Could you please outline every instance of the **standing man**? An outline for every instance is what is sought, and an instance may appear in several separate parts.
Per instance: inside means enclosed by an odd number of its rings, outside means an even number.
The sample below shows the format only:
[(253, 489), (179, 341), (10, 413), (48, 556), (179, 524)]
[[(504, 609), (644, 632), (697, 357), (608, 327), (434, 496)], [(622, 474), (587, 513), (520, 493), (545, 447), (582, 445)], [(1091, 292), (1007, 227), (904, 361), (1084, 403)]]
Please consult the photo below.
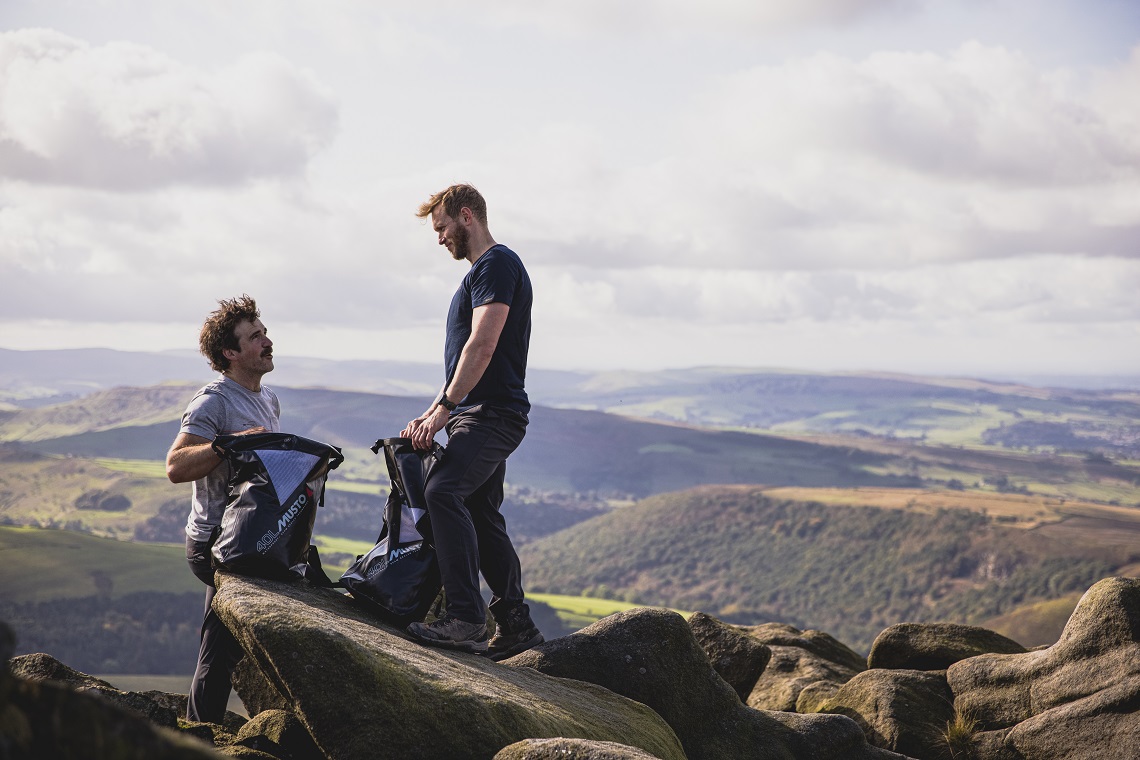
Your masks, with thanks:
[(166, 463), (168, 478), (175, 483), (193, 481), (192, 504), (186, 527), (186, 556), (192, 573), (207, 585), (198, 662), (189, 694), (187, 718), (192, 721), (222, 723), (229, 697), (233, 670), (243, 654), (241, 646), (211, 608), (215, 593), (213, 564), (210, 551), (219, 534), (222, 517), (228, 498), (228, 484), (232, 468), (212, 450), (212, 441), (220, 434), (279, 432), (280, 404), (275, 394), (261, 384), (262, 376), (274, 369), (271, 343), (254, 300), (245, 294), (237, 299), (219, 301), (219, 308), (208, 317), (200, 331), (200, 349), (220, 376), (199, 390), (186, 409), (179, 432), (168, 453)]
[[(446, 428), (448, 442), (442, 459), (434, 465), (424, 489), (447, 602), (447, 614), (431, 624), (412, 623), (407, 632), (425, 644), (484, 654), (499, 661), (543, 642), (524, 601), (520, 563), (499, 510), (503, 501), (506, 460), (524, 438), (530, 405), (524, 386), (531, 326), (532, 289), (530, 279), (518, 255), (495, 241), (488, 230), (486, 202), (471, 185), (454, 185), (430, 197), (418, 210), (417, 217), (430, 217), (440, 245), (445, 246), (456, 260), (466, 260), (471, 266), (451, 302), (446, 325), (445, 356), (446, 379), (441, 392), (429, 408), (401, 431), (420, 450), (429, 448), (437, 431)], [(480, 572), (493, 593), (490, 609), (498, 627), (488, 644), (484, 604), (479, 585)]]

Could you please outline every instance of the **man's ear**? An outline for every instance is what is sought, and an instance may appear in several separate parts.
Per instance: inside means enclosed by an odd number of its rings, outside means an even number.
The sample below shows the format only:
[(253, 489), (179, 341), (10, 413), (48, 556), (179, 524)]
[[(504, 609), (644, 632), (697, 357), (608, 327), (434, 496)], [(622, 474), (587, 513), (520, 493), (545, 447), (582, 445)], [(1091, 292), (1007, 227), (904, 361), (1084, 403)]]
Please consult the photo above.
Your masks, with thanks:
[(460, 210), (460, 217), (461, 221), (465, 224), (469, 224), (473, 221), (474, 217), (473, 213), (471, 209), (467, 207), (462, 207)]
[(241, 353), (238, 351), (233, 349), (223, 348), (222, 353), (224, 357), (231, 361)]

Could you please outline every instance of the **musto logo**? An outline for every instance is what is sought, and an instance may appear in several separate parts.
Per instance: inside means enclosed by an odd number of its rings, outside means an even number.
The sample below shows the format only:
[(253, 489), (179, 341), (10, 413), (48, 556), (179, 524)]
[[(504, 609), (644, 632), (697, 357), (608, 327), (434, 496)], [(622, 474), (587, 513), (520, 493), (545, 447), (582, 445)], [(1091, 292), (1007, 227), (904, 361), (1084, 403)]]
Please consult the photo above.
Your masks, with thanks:
[(300, 515), (304, 508), (313, 499), (313, 491), (307, 487), (305, 491), (288, 507), (278, 520), (276, 526), (268, 531), (258, 541), (256, 547), (258, 553), (265, 554), (277, 541), (295, 519)]
[(422, 545), (422, 541), (396, 548), (384, 555), (375, 563), (369, 568), (365, 575), (365, 579), (370, 579), (404, 557), (418, 551)]

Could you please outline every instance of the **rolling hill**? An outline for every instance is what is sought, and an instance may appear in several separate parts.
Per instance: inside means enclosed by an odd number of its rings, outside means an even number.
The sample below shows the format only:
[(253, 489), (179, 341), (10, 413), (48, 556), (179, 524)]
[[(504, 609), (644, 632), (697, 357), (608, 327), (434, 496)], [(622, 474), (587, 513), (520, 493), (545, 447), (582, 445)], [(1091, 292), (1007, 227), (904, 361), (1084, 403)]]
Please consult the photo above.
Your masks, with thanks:
[[(1106, 573), (1135, 573), (1140, 562), (1139, 404), (1135, 391), (1051, 389), (969, 380), (707, 369), (657, 373), (539, 373), (532, 422), (523, 445), (509, 461), (506, 515), (523, 555), (529, 592), (589, 596), (703, 611), (740, 623), (772, 619), (824, 630), (859, 648), (891, 622), (941, 619), (987, 624), (1043, 644), (1075, 594)], [(161, 374), (174, 365), (123, 362), (140, 376), (175, 380), (143, 387), (109, 385), (116, 374), (106, 367), (86, 382), (66, 351), (39, 366), (35, 386), (9, 365), (0, 374), (23, 383), (0, 409), (0, 523), (57, 527), (132, 541), (179, 541), (190, 488), (167, 482), (161, 465), (185, 404), (202, 381)], [(330, 478), (327, 504), (316, 528), (337, 563), (375, 537), (387, 477), (368, 446), (377, 438), (392, 436), (425, 407), (428, 369), (395, 364), (369, 379), (365, 389), (273, 385), (282, 399), (284, 429), (344, 447), (347, 461)], [(40, 583), (67, 582), (85, 606), (108, 600), (135, 607), (109, 626), (123, 641), (140, 641), (137, 609), (180, 604), (176, 590), (132, 589), (132, 581), (88, 573), (61, 582), (43, 573)], [(307, 384), (332, 386), (327, 375), (345, 368), (346, 382), (378, 370), (375, 365), (301, 362), (273, 379), (304, 378)], [(64, 607), (7, 609), (13, 616), (64, 615)], [(188, 635), (180, 622), (173, 639)]]
[[(725, 367), (707, 367), (647, 372), (567, 372), (531, 368), (527, 385), (533, 402), (544, 407), (586, 410), (707, 427), (764, 430), (781, 434), (837, 434), (862, 437), (900, 438), (945, 445), (986, 446), (1054, 452), (1097, 452), (1118, 459), (1140, 459), (1140, 376), (1020, 379), (1020, 383), (969, 378), (908, 376), (873, 372), (821, 373)], [(138, 353), (93, 349), (69, 351), (0, 351), (0, 410), (41, 407), (119, 386), (152, 386), (165, 382), (185, 382), (199, 387), (211, 375), (203, 359), (192, 352)], [(441, 370), (435, 365), (385, 361), (334, 361), (282, 356), (271, 378), (273, 387), (311, 387), (425, 398), (438, 391)]]
[(768, 490), (751, 486), (708, 486), (681, 492), (658, 495), (530, 543), (519, 551), (530, 591), (608, 597), (636, 603), (705, 611), (724, 620), (744, 624), (776, 621), (824, 630), (863, 652), (882, 629), (896, 622), (944, 621), (977, 624), (1029, 604), (1065, 596), (1140, 560), (1140, 511), (1087, 504), (1046, 504), (1023, 497), (1024, 520), (1005, 520), (965, 506), (953, 508), (953, 494), (943, 494), (943, 504), (924, 504), (922, 491), (909, 493), (909, 502), (894, 509), (874, 505), (881, 491), (864, 500), (856, 491), (845, 505), (789, 499), (785, 489)]
[[(593, 493), (615, 498), (637, 498), (703, 484), (759, 484), (828, 487), (882, 486), (901, 487), (952, 482), (992, 490), (1026, 488), (1064, 497), (1140, 503), (1140, 469), (1128, 460), (1094, 452), (1071, 455), (1049, 451), (1034, 452), (979, 446), (967, 447), (871, 435), (773, 433), (699, 427), (585, 410), (535, 407), (524, 445), (510, 459), (508, 478), (514, 486), (545, 491)], [(56, 455), (161, 461), (177, 430), (178, 418), (195, 388), (184, 384), (106, 390), (60, 405), (8, 412), (0, 416), (0, 441), (17, 442), (23, 448)], [(321, 389), (279, 388), (284, 429), (344, 447), (349, 461), (333, 477), (382, 484), (385, 480), (378, 461), (367, 449), (375, 439), (394, 435), (427, 405), (424, 398)]]
[[(508, 477), (513, 485), (549, 491), (598, 492), (623, 497), (638, 497), (703, 483), (737, 483), (760, 482), (794, 485), (915, 485), (914, 477), (874, 471), (888, 469), (896, 455), (862, 451), (847, 445), (829, 445), (745, 432), (713, 430), (634, 419), (593, 411), (535, 408), (524, 445), (511, 457)], [(11, 412), (0, 423), (0, 441), (16, 442), (30, 451), (57, 455), (161, 461), (176, 432), (181, 411), (195, 390), (187, 385), (139, 389), (116, 388), (57, 406)], [(283, 429), (356, 451), (340, 475), (379, 482), (384, 480), (377, 461), (366, 449), (378, 438), (393, 436), (428, 404), (426, 399), (330, 390), (280, 388)]]

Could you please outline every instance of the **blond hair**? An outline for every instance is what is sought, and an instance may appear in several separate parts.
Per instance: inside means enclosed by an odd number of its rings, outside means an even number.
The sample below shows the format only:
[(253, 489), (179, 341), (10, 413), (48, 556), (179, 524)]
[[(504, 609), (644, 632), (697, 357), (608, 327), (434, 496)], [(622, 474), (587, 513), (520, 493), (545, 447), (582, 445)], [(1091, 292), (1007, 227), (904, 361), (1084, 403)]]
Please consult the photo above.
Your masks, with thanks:
[(420, 218), (429, 217), (436, 209), (441, 207), (448, 216), (454, 218), (458, 216), (462, 208), (469, 208), (476, 220), (486, 227), (487, 223), (487, 211), (485, 199), (474, 186), (467, 184), (455, 184), (433, 195), (419, 207), (416, 216)]

